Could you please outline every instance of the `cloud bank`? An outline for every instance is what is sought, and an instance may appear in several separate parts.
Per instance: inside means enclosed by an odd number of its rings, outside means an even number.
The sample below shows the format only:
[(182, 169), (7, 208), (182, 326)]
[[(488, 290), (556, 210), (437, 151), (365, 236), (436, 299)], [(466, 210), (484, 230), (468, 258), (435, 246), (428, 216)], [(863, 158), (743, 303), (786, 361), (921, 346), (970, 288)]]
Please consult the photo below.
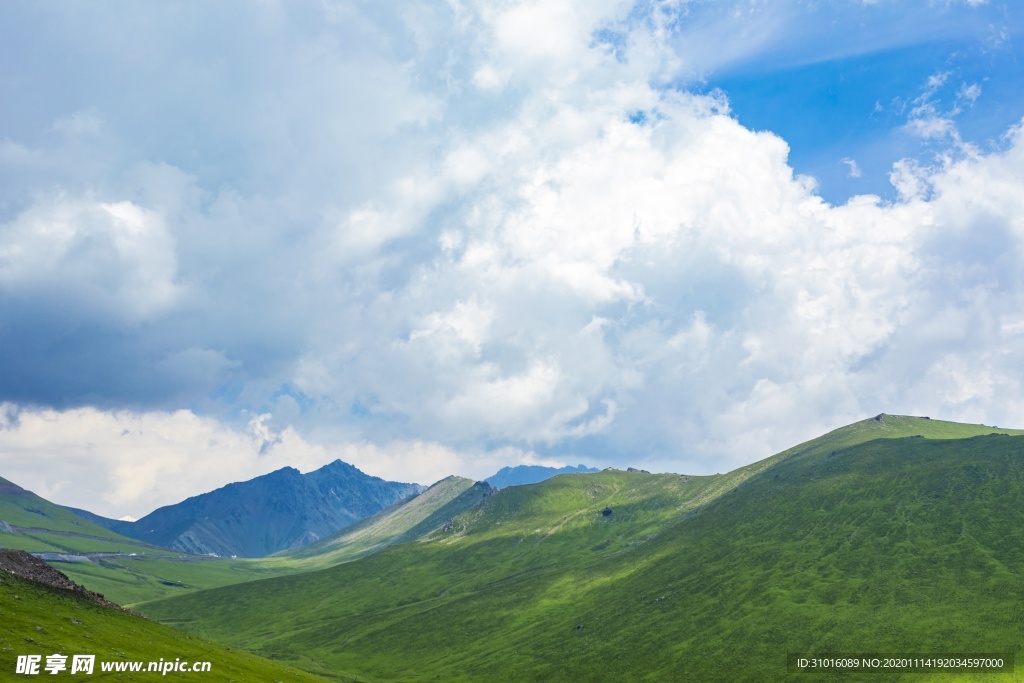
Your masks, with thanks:
[[(115, 17), (73, 6), (8, 5), (4, 32), (34, 35), (20, 64), (3, 66), (8, 110), (0, 114), (0, 393), (8, 417), (0, 426), (0, 474), (52, 498), (121, 517), (287, 464), (309, 470), (340, 456), (373, 474), (427, 483), (452, 472), (482, 477), (511, 462), (577, 462), (698, 473), (726, 471), (848, 422), (884, 411), (1018, 426), (1024, 394), (1013, 370), (1021, 366), (1024, 133), (1015, 126), (991, 153), (952, 141), (934, 163), (900, 162), (891, 172), (898, 199), (859, 196), (834, 206), (817, 196), (814, 179), (793, 174), (787, 142), (769, 132), (751, 132), (730, 116), (728, 93), (699, 94), (678, 85), (700, 18), (687, 2), (453, 2), (445, 5), (407, 1), (383, 7), (353, 2), (122, 6)], [(921, 126), (949, 119), (919, 100)], [(965, 84), (963, 107), (981, 95)]]

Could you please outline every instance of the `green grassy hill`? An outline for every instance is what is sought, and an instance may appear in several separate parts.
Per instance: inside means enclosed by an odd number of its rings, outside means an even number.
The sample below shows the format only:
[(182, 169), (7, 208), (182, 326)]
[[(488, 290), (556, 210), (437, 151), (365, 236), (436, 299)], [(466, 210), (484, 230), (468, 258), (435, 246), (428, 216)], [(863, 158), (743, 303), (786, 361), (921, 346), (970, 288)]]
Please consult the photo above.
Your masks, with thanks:
[(261, 560), (211, 558), (180, 554), (166, 557), (91, 557), (91, 561), (70, 563), (50, 560), (50, 563), (75, 581), (91, 590), (101, 593), (114, 602), (129, 607), (140, 602), (176, 596), (217, 587), (294, 573), (297, 569), (284, 565), (267, 567)]
[[(994, 428), (888, 416), (854, 424), (730, 474), (702, 477), (618, 472), (556, 477), (541, 484), (505, 489), (457, 517), (449, 530), (323, 571), (227, 587), (141, 606), (143, 612), (186, 630), (301, 666), (311, 661), (330, 670), (356, 673), (370, 680), (704, 681), (821, 680), (786, 670), (786, 653), (1014, 652), (1024, 644), (1024, 506), (1024, 439), (990, 435)], [(1009, 674), (987, 674), (976, 680), (1016, 680)], [(891, 680), (895, 677), (854, 676), (854, 680)]]
[(74, 554), (84, 552), (130, 553), (162, 555), (170, 555), (172, 551), (145, 544), (118, 534), (48, 501), (30, 492), (5, 479), (0, 478), (0, 547), (29, 551)]
[(210, 558), (152, 546), (122, 536), (1, 479), (0, 483), (0, 520), (7, 522), (11, 533), (0, 529), (0, 547), (39, 553), (58, 553), (62, 556), (46, 558), (74, 580), (124, 606), (242, 582), (323, 568), (371, 554), (393, 544), (414, 541), (442, 526), (448, 520), (483, 500), (493, 491), (488, 485), (459, 477), (447, 477), (423, 493), (407, 498), (364, 520), (314, 544), (266, 558), (252, 559)]
[(421, 494), (401, 501), (379, 513), (314, 544), (268, 557), (255, 559), (233, 559), (190, 556), (181, 553), (167, 557), (150, 557), (138, 556), (94, 557), (91, 563), (55, 563), (71, 578), (92, 590), (102, 593), (119, 604), (130, 606), (140, 602), (177, 596), (201, 590), (271, 577), (311, 571), (353, 560), (376, 552), (390, 545), (415, 540), (442, 526), (444, 522), (480, 502), (491, 490), (485, 485), (476, 485), (469, 479), (448, 477)]
[(447, 477), (421, 494), (406, 499), (317, 543), (259, 559), (233, 559), (200, 557), (181, 554), (171, 557), (98, 557), (91, 563), (59, 563), (62, 570), (77, 582), (122, 604), (130, 606), (140, 602), (176, 596), (201, 590), (271, 577), (306, 572), (346, 562), (375, 553), (390, 545), (416, 540), (443, 526), (446, 521), (475, 505), (488, 496), (492, 490), (488, 485), (457, 477)]
[(265, 567), (257, 563), (195, 556), (146, 544), (120, 535), (40, 497), (5, 479), (0, 479), (0, 518), (7, 526), (0, 525), (0, 548), (73, 557), (62, 560), (46, 555), (49, 560), (75, 581), (124, 605), (250, 580), (289, 573), (297, 570), (284, 566)]
[[(97, 656), (93, 676), (71, 676), (67, 670), (55, 675), (61, 680), (137, 681), (142, 680), (186, 680), (252, 682), (292, 681), (313, 683), (324, 679), (285, 665), (187, 635), (137, 616), (99, 605), (73, 592), (53, 588), (3, 573), (0, 577), (0, 680), (32, 679), (15, 674), (17, 655), (41, 655), (45, 664), (47, 654), (66, 654), (69, 670), (72, 654), (91, 654)], [(177, 658), (191, 662), (209, 661), (212, 670), (202, 673), (130, 673), (100, 672), (100, 662), (173, 661)], [(46, 671), (41, 671), (41, 677), (49, 677)]]
[(364, 557), (391, 545), (417, 540), (442, 526), (449, 520), (485, 499), (493, 491), (488, 485), (457, 476), (450, 476), (432, 485), (422, 493), (405, 499), (320, 541), (295, 549), (282, 551), (267, 559), (267, 566), (287, 566), (304, 569), (321, 568)]

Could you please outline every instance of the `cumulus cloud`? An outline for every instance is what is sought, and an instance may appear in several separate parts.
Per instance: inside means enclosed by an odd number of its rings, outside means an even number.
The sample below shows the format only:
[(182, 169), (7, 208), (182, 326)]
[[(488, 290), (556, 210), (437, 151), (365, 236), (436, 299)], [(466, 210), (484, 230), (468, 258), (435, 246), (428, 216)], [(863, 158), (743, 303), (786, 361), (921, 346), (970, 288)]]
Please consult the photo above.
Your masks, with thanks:
[(87, 306), (99, 314), (138, 320), (149, 319), (171, 308), (179, 297), (174, 239), (160, 214), (128, 201), (105, 202), (83, 198), (57, 197), (43, 199), (23, 212), (12, 222), (0, 227), (0, 284), (8, 295), (26, 297), (45, 295), (72, 298), (80, 305)]
[(532, 452), (506, 448), (493, 453), (466, 454), (425, 441), (397, 441), (381, 444), (359, 442), (326, 446), (310, 443), (290, 427), (276, 431), (268, 414), (253, 416), (245, 429), (234, 429), (185, 409), (172, 412), (106, 411), (86, 407), (60, 411), (49, 409), (23, 409), (8, 403), (0, 404), (0, 450), (4, 455), (4, 477), (52, 501), (115, 518), (143, 516), (154, 509), (235, 481), (244, 480), (287, 466), (310, 472), (339, 457), (372, 475), (403, 482), (412, 481), (429, 484), (457, 471), (484, 478), (506, 464), (542, 464), (563, 465), (562, 461), (541, 458)]
[[(950, 298), (973, 300), (978, 291), (941, 278), (937, 273), (965, 271), (982, 280), (993, 273), (987, 250), (936, 249), (952, 237), (951, 208), (992, 194), (961, 184), (991, 164), (1012, 178), (1019, 173), (1017, 138), (1004, 153), (964, 160), (939, 170), (902, 164), (893, 176), (903, 198), (889, 205), (874, 197), (857, 197), (844, 206), (831, 207), (815, 196), (811, 180), (793, 176), (786, 162), (787, 146), (773, 135), (750, 133), (724, 114), (724, 104), (710, 98), (637, 92), (608, 98), (629, 105), (604, 111), (565, 104), (541, 121), (520, 121), (513, 134), (530, 137), (510, 151), (490, 149), (491, 157), (516, 159), (463, 201), (458, 214), (463, 232), (417, 273), (408, 288), (387, 294), (391, 312), (430, 306), (429, 295), (444, 292), (458, 303), (438, 306), (384, 352), (402, 380), (390, 385), (377, 365), (362, 382), (373, 387), (375, 414), (409, 421), (417, 432), (459, 443), (487, 437), (576, 449), (575, 439), (601, 436), (600, 455), (630, 453), (638, 442), (665, 463), (685, 447), (692, 458), (752, 459), (813, 432), (897, 404), (955, 417), (967, 408), (915, 388), (926, 386), (927, 362), (947, 363), (937, 350), (960, 345), (941, 336), (955, 321), (941, 318)], [(983, 223), (955, 230), (998, 239), (999, 253), (1017, 253), (1017, 234), (1003, 227), (1016, 210), (1010, 194), (990, 198)], [(367, 369), (366, 356), (313, 349), (321, 376), (352, 379)], [(564, 118), (594, 132), (555, 144), (539, 145)], [(645, 100), (660, 111), (657, 125), (637, 125), (624, 114)], [(900, 363), (913, 353), (923, 353), (919, 376), (910, 381)], [(814, 416), (814, 427), (786, 428), (792, 414)], [(907, 332), (911, 322), (931, 324), (938, 338)], [(978, 251), (967, 270), (952, 263)], [(346, 391), (338, 385), (320, 388), (327, 396)], [(904, 377), (904, 384), (893, 387), (889, 373)], [(891, 389), (878, 395), (871, 385)]]
[[(482, 478), (505, 464), (577, 462), (701, 473), (727, 470), (854, 420), (886, 410), (1012, 424), (1024, 397), (1012, 377), (1020, 364), (1023, 136), (1017, 127), (989, 154), (958, 145), (953, 112), (938, 96), (955, 81), (937, 73), (906, 112), (916, 133), (952, 150), (932, 165), (906, 160), (893, 167), (894, 200), (862, 195), (835, 207), (818, 197), (814, 179), (794, 174), (785, 139), (745, 128), (730, 115), (727, 93), (691, 93), (678, 84), (709, 65), (691, 60), (701, 24), (727, 20), (681, 3), (579, 2), (408, 2), (386, 9), (349, 3), (266, 3), (243, 13), (228, 4), (196, 23), (180, 6), (161, 6), (154, 28), (112, 37), (117, 21), (68, 8), (39, 30), (41, 52), (70, 41), (90, 57), (55, 81), (81, 76), (83, 88), (29, 100), (1, 114), (0, 173), (13, 184), (0, 185), (0, 399), (8, 401), (0, 474), (65, 502), (120, 516), (288, 464), (309, 470), (339, 456), (375, 475), (428, 482), (452, 472)], [(789, 16), (751, 2), (743, 5), (753, 38)], [(977, 101), (981, 88), (963, 83), (953, 108)], [(155, 10), (132, 6), (122, 21)]]

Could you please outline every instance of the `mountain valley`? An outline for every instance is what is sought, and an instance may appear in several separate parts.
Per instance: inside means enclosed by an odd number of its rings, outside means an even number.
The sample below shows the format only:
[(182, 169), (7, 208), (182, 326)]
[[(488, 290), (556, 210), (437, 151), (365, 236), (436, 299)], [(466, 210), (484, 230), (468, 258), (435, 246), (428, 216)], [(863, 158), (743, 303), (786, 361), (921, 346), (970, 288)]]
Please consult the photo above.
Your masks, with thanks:
[[(452, 476), (314, 543), (258, 559), (118, 556), (111, 563), (58, 563), (73, 579), (173, 628), (338, 680), (389, 681), (428, 680), (716, 681), (809, 680), (786, 664), (791, 655), (831, 653), (1002, 653), (1013, 660), (1024, 642), (1024, 551), (1019, 539), (1024, 521), (1024, 435), (1022, 431), (879, 414), (726, 474), (695, 476), (612, 470), (558, 475), (539, 483), (501, 488)], [(935, 673), (928, 680), (972, 680), (962, 674)], [(11, 538), (26, 546), (30, 537), (0, 532), (0, 546)], [(983, 673), (984, 680), (1014, 680), (1012, 673)], [(22, 522), (28, 514), (7, 507), (9, 517)], [(863, 680), (900, 680), (894, 675)]]

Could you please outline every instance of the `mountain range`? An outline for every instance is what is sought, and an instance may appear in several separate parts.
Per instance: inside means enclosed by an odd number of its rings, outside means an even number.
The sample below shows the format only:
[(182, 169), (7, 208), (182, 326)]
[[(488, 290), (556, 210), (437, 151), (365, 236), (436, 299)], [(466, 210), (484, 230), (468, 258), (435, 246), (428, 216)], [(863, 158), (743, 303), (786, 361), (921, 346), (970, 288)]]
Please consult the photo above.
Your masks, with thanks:
[(558, 474), (568, 474), (594, 472), (598, 472), (598, 469), (580, 464), (576, 466), (567, 466), (559, 468), (531, 465), (523, 465), (512, 467), (504, 467), (495, 474), (485, 479), (485, 481), (496, 488), (504, 488), (510, 486), (538, 483)]
[[(337, 460), (305, 476), (290, 466), (247, 481), (233, 483), (175, 504), (162, 507), (136, 521), (113, 520), (76, 507), (66, 509), (104, 528), (148, 544), (194, 554), (227, 557), (260, 557), (304, 546), (336, 533), (405, 499), (428, 490), (425, 486), (386, 481), (363, 473), (352, 465)], [(559, 468), (536, 466), (505, 467), (484, 481), (496, 488), (535, 483), (559, 474), (597, 472), (595, 468), (579, 465)], [(450, 476), (438, 490), (452, 491), (454, 487), (468, 488), (473, 481)], [(336, 541), (335, 545), (351, 548), (351, 543)], [(408, 538), (403, 530), (393, 541)]]
[[(800, 671), (792, 662), (795, 655), (883, 653), (913, 655), (995, 654), (1016, 668), (1024, 665), (1024, 552), (1019, 535), (1024, 522), (1024, 431), (878, 414), (726, 474), (702, 476), (612, 470), (553, 477), (540, 483), (496, 488), (452, 476), (313, 543), (256, 559), (220, 559), (152, 552), (88, 553), (84, 561), (56, 560), (73, 580), (168, 626), (337, 680), (384, 681), (447, 680), (683, 681), (852, 680), (845, 674)], [(0, 518), (15, 520), (0, 532), (0, 545), (84, 547), (133, 542), (65, 512), (18, 488), (11, 496), (0, 491)], [(928, 680), (1018, 681), (1007, 668), (992, 673), (932, 672)], [(916, 680), (917, 673), (856, 674), (857, 680)]]
[(404, 498), (425, 490), (421, 485), (386, 481), (366, 474), (349, 464), (337, 460), (313, 472), (302, 474), (295, 468), (286, 467), (248, 481), (229, 484), (213, 491), (189, 498), (177, 504), (162, 507), (134, 522), (107, 519), (83, 510), (72, 510), (88, 519), (117, 533), (154, 545), (195, 554), (214, 554), (218, 556), (259, 557), (312, 542), (373, 514)]

